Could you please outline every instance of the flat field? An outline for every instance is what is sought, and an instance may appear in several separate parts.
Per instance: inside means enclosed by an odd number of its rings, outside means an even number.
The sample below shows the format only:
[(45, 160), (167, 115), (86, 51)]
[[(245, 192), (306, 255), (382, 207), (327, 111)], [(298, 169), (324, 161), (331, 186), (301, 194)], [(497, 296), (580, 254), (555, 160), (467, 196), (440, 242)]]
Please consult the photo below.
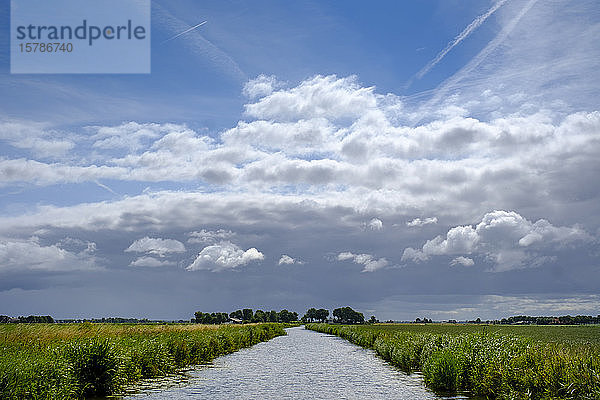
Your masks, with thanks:
[(128, 384), (143, 378), (165, 375), (187, 365), (207, 363), (216, 357), (285, 334), (283, 324), (213, 325), (181, 324), (100, 324), (82, 323), (78, 324), (0, 324), (0, 399), (67, 399), (103, 396), (118, 393)]
[(407, 324), (378, 324), (367, 326), (370, 329), (374, 329), (392, 332), (404, 332), (423, 333), (446, 334), (455, 335), (469, 333), (494, 333), (504, 335), (512, 335), (548, 343), (579, 344), (587, 346), (592, 346), (600, 349), (600, 325), (498, 325), (476, 324)]
[(531, 326), (440, 324), (389, 324), (350, 326), (322, 324), (307, 324), (306, 328), (339, 336), (361, 346), (374, 349), (380, 357), (406, 372), (422, 371), (426, 385), (437, 391), (446, 393), (465, 392), (487, 399), (600, 399), (600, 326), (595, 325), (579, 326)]

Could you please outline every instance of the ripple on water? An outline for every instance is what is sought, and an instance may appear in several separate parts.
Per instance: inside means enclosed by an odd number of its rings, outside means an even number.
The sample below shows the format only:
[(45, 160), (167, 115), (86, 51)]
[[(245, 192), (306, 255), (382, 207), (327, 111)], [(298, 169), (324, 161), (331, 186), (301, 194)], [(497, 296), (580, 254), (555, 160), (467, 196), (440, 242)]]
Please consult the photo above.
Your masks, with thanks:
[(376, 356), (372, 350), (363, 349), (338, 337), (306, 330), (299, 327), (287, 329), (288, 334), (217, 359), (211, 365), (195, 367), (178, 376), (172, 377), (164, 381), (153, 381), (150, 386), (138, 387), (139, 391), (125, 398), (132, 399), (255, 399), (397, 399), (401, 400), (438, 399), (463, 399), (467, 397), (443, 397), (436, 395), (425, 387), (419, 374), (408, 375), (395, 369)]

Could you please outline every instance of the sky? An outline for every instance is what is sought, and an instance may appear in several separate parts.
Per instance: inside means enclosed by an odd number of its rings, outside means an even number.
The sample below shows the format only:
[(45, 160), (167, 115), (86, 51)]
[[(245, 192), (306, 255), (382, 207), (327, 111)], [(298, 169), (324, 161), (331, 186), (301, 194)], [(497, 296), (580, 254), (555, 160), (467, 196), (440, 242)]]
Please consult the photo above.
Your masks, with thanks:
[(598, 100), (600, 93), (600, 8), (595, 0), (502, 0), (344, 1), (151, 1), (151, 74), (11, 74), (9, 51), (10, 1), (0, 1), (0, 315), (51, 315), (56, 318), (127, 317), (188, 320), (195, 311), (226, 312), (241, 308), (305, 311), (311, 307), (334, 309), (345, 305), (383, 320), (504, 318), (513, 315), (600, 315), (600, 113)]

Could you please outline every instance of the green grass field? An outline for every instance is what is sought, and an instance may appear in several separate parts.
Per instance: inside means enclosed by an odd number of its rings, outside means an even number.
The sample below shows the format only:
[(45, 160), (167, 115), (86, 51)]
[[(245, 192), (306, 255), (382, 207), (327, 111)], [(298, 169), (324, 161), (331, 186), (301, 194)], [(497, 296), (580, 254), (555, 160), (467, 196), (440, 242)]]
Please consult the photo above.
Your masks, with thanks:
[(483, 333), (483, 332), (517, 336), (531, 339), (547, 343), (553, 342), (557, 343), (574, 344), (579, 343), (584, 345), (588, 345), (600, 348), (600, 325), (496, 325), (474, 324), (410, 324), (382, 324), (370, 325), (368, 329), (374, 329), (383, 331), (446, 334)]
[(374, 349), (380, 357), (406, 372), (422, 371), (426, 385), (439, 392), (468, 392), (481, 398), (494, 399), (600, 399), (600, 326), (514, 326), (500, 325), (394, 324), (351, 326), (320, 324), (307, 324), (306, 328), (339, 336), (361, 346)]
[(84, 323), (80, 324), (0, 324), (0, 399), (67, 399), (103, 396), (118, 393), (127, 385), (144, 378), (165, 375), (187, 365), (207, 363), (216, 357), (285, 334), (283, 324), (228, 325), (224, 326), (187, 324), (183, 325), (97, 324)]

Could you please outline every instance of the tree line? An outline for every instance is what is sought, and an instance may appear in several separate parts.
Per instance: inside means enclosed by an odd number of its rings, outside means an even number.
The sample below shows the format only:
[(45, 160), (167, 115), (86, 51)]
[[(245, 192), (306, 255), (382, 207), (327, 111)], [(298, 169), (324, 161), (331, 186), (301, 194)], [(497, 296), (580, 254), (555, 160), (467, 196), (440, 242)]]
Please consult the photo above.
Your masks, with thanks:
[[(213, 324), (219, 324), (231, 322), (244, 323), (277, 322), (281, 322), (286, 323), (299, 321), (304, 322), (328, 322), (330, 313), (329, 310), (321, 308), (320, 309), (312, 308), (308, 309), (304, 316), (300, 320), (297, 312), (291, 312), (285, 309), (278, 312), (274, 311), (253, 310), (249, 308), (245, 308), (228, 313), (222, 312), (212, 312), (212, 313), (197, 311), (191, 321), (192, 323)], [(341, 307), (333, 310), (333, 318), (330, 322), (345, 324), (360, 324), (365, 323), (364, 315), (356, 311), (349, 307)], [(368, 323), (378, 322), (373, 315)]]
[(286, 323), (298, 321), (298, 313), (289, 311), (285, 309), (278, 312), (274, 310), (268, 311), (258, 310), (254, 311), (249, 308), (237, 310), (230, 313), (220, 312), (215, 312), (211, 313), (198, 311), (194, 313), (194, 317), (190, 321), (194, 323), (211, 324), (220, 324), (228, 322), (253, 323), (270, 322), (277, 322)]
[[(360, 324), (365, 323), (364, 315), (361, 313), (354, 310), (349, 306), (333, 309), (333, 318), (330, 322), (345, 324)], [(327, 322), (329, 318), (329, 310), (323, 309), (310, 308), (302, 318), (302, 322)], [(368, 323), (378, 322), (374, 316), (371, 317)]]
[(595, 317), (591, 316), (580, 315), (574, 316), (567, 315), (558, 317), (550, 316), (541, 316), (537, 317), (527, 316), (515, 316), (503, 319), (496, 323), (505, 324), (525, 324), (548, 325), (569, 325), (592, 324), (600, 324), (600, 315)]
[(0, 315), (0, 323), (55, 323), (54, 319), (50, 316), (39, 316), (31, 315), (26, 317), (24, 316), (20, 316), (16, 318), (13, 318), (9, 316), (4, 315)]

